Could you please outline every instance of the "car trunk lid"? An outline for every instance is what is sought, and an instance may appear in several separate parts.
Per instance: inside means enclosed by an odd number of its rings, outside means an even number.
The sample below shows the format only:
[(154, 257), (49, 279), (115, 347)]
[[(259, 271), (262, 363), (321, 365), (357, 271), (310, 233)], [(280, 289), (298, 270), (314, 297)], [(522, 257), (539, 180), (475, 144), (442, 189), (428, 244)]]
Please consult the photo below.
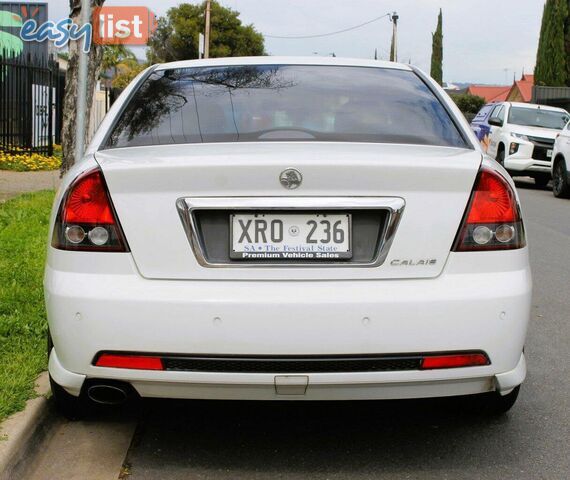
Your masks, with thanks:
[[(206, 279), (279, 280), (430, 278), (440, 274), (445, 264), (464, 213), (482, 159), (479, 151), (444, 147), (376, 144), (297, 142), (267, 142), (260, 143), (175, 145), (113, 149), (96, 152), (96, 158), (103, 171), (113, 202), (136, 264), (142, 276), (155, 279)], [(218, 257), (217, 265), (208, 265), (191, 245), (192, 235), (180, 211), (197, 199), (223, 205), (220, 222), (224, 223), (225, 208), (242, 205), (245, 199), (273, 199), (286, 211), (297, 202), (305, 202), (310, 210), (318, 211), (326, 205), (333, 208), (356, 199), (394, 205), (400, 202), (404, 205), (393, 232), (392, 240), (379, 262), (365, 262), (357, 265), (316, 263), (279, 264), (225, 265)], [(289, 168), (295, 168), (304, 176), (301, 186), (293, 191), (283, 187), (279, 176)], [(218, 242), (229, 242), (223, 232)]]

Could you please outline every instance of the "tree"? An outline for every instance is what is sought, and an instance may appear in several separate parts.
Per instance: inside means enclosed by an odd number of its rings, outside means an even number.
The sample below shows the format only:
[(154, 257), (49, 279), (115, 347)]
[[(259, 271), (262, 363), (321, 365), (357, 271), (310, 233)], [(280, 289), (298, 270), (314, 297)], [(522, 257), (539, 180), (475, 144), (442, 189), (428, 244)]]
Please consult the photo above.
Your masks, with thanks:
[(568, 13), (566, 18), (565, 27), (565, 42), (566, 64), (566, 86), (570, 88), (570, 0), (568, 0), (568, 7), (567, 5)]
[[(198, 43), (199, 33), (203, 33), (205, 22), (205, 4), (199, 5), (184, 3), (168, 10), (166, 17), (159, 18), (157, 29), (149, 41), (148, 46), (147, 57), (150, 63), (155, 63), (198, 58)], [(263, 36), (254, 29), (253, 25), (243, 25), (239, 17), (239, 12), (222, 6), (217, 1), (212, 1), (211, 12), (211, 28), (210, 57), (253, 56), (260, 56), (265, 54)]]
[[(77, 110), (76, 106), (78, 95), (79, 51), (82, 40), (69, 42), (69, 60), (66, 75), (65, 90), (63, 104), (63, 119), (61, 136), (63, 153), (61, 171), (63, 175), (75, 162), (75, 155), (76, 135), (75, 128), (77, 120)], [(95, 86), (99, 76), (103, 50), (100, 45), (92, 43), (88, 56), (87, 89), (85, 120), (85, 136), (89, 130), (90, 114)], [(81, 0), (70, 0), (70, 17), (74, 22), (79, 24), (81, 20)], [(102, 6), (105, 0), (90, 0), (91, 14), (95, 8)]]
[(126, 62), (117, 66), (118, 70), (117, 76), (113, 79), (112, 84), (113, 88), (123, 89), (127, 87), (130, 82), (142, 71), (148, 66), (144, 64), (140, 64), (137, 62), (134, 64), (130, 62)]
[(113, 74), (112, 79), (115, 79), (118, 75), (121, 67), (130, 67), (138, 63), (135, 54), (129, 49), (121, 44), (116, 45), (108, 45), (104, 46), (101, 67), (103, 76), (108, 70), (113, 70)]
[(565, 29), (568, 23), (569, 9), (568, 0), (547, 0), (544, 7), (540, 37), (535, 70), (535, 82), (537, 85), (552, 86), (566, 86), (570, 80), (569, 76), (570, 68), (566, 47)]
[(431, 77), (441, 85), (443, 84), (443, 32), (442, 27), (443, 21), (442, 10), (440, 9), (436, 31), (432, 35), (432, 46), (431, 69)]

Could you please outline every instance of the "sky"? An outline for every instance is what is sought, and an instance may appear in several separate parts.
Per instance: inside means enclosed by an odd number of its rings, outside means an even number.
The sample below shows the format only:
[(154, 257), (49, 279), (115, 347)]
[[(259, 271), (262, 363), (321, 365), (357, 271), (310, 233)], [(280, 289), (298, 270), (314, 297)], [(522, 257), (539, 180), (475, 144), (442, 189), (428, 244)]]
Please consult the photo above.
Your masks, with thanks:
[[(240, 12), (242, 22), (254, 25), (262, 34), (280, 36), (311, 35), (333, 32), (357, 25), (389, 12), (397, 11), (399, 15), (399, 61), (413, 64), (429, 72), (431, 52), (431, 33), (435, 30), (439, 8), (443, 8), (444, 22), (444, 80), (448, 82), (499, 84), (511, 84), (514, 76), (520, 77), (523, 70), (530, 74), (534, 69), (544, 0), (279, 0), (220, 0), (222, 4)], [(272, 55), (299, 55), (303, 56), (335, 54), (344, 57), (372, 58), (377, 47), (380, 59), (388, 59), (392, 25), (386, 18), (354, 31), (318, 39), (289, 40), (266, 38), (266, 51)], [(105, 6), (147, 6), (160, 17), (170, 8), (184, 2), (178, 0), (106, 0)], [(68, 15), (68, 0), (47, 0), (50, 20), (57, 20)], [(136, 56), (144, 57), (144, 52), (139, 49)], [(196, 4), (201, 2), (187, 1)]]

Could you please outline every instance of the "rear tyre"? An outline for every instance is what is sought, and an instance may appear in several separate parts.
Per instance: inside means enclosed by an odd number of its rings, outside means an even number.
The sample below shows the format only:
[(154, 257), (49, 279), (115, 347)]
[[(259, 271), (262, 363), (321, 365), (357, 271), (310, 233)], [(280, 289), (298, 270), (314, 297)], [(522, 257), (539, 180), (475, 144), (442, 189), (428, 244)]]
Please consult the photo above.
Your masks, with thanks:
[(562, 160), (558, 160), (553, 170), (553, 193), (555, 197), (560, 198), (570, 198), (570, 184), (565, 166), (565, 162)]
[[(50, 375), (49, 378), (53, 400), (57, 411), (70, 420), (78, 420), (86, 416), (88, 409), (88, 402), (82, 397), (76, 397), (67, 392), (63, 387), (56, 383)], [(53, 347), (53, 342), (48, 328), (47, 337), (47, 343), (48, 359)]]
[(535, 184), (537, 187), (541, 188), (545, 188), (548, 184), (550, 180), (550, 176), (546, 175), (536, 175), (538, 176), (534, 176)]
[(63, 387), (56, 383), (50, 375), (50, 384), (53, 398), (55, 405), (57, 411), (70, 420), (78, 420), (84, 418), (88, 412), (88, 403), (82, 396), (76, 397), (67, 392)]
[(517, 386), (513, 391), (508, 394), (503, 396), (498, 392), (494, 392), (491, 394), (484, 395), (481, 399), (481, 410), (486, 414), (490, 416), (497, 416), (502, 415), (509, 411), (515, 404), (519, 395), (520, 390), (520, 386)]

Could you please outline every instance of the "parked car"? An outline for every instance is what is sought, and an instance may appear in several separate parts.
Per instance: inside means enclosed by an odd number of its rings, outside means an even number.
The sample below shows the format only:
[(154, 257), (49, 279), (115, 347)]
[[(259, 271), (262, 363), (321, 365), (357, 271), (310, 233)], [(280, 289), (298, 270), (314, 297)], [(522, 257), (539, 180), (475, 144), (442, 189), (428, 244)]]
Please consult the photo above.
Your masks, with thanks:
[(489, 144), (490, 135), (491, 131), (491, 127), (488, 122), (492, 112), (497, 104), (498, 103), (489, 103), (482, 107), (481, 109), (475, 116), (471, 122), (471, 127), (480, 142), (482, 147), (485, 152), (487, 152)]
[(552, 157), (555, 138), (570, 119), (568, 112), (559, 108), (511, 102), (503, 102), (485, 105), (471, 124), (473, 130), (477, 135), (487, 153), (505, 167), (512, 176), (531, 176), (539, 186), (545, 186), (551, 180)]
[(89, 402), (120, 403), (130, 396), (214, 399), (286, 400), (361, 400), (476, 395), (489, 412), (504, 412), (514, 404), (526, 373), (524, 347), (531, 302), (531, 271), (519, 201), (512, 181), (502, 166), (485, 157), (466, 120), (435, 81), (409, 65), (364, 60), (260, 57), (187, 61), (153, 66), (139, 76), (114, 104), (83, 158), (67, 173), (54, 205), (45, 276), (45, 290), (50, 332), (49, 370), (56, 404), (70, 417), (78, 416)]
[(555, 142), (552, 165), (553, 193), (555, 197), (562, 198), (570, 198), (570, 124), (569, 122), (558, 136)]

